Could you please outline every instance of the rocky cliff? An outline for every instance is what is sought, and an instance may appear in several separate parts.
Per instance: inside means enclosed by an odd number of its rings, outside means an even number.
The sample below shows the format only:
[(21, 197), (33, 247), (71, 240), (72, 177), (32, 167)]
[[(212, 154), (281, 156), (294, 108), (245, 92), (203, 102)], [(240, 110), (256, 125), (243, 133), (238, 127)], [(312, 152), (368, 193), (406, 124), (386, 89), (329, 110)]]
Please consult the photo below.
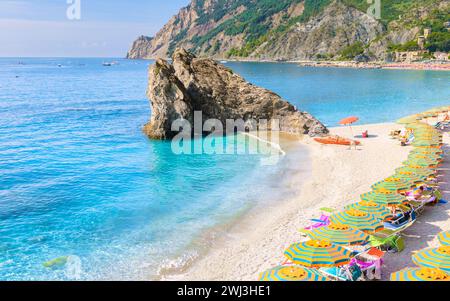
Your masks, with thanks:
[(267, 121), (270, 129), (271, 121), (275, 119), (279, 121), (279, 128), (271, 129), (297, 134), (315, 136), (328, 133), (327, 128), (311, 115), (300, 111), (276, 94), (268, 90), (252, 85), (226, 67), (211, 59), (197, 58), (192, 54), (181, 48), (174, 52), (172, 65), (163, 59), (159, 59), (149, 68), (149, 77), (148, 96), (151, 102), (152, 112), (151, 120), (144, 128), (145, 133), (150, 137), (156, 139), (169, 139), (178, 133), (171, 130), (172, 122), (178, 119), (188, 120), (193, 127), (194, 111), (201, 111), (203, 120), (214, 119), (220, 120), (225, 130), (228, 119), (250, 121), (256, 121), (256, 123), (247, 123), (254, 126), (248, 129), (257, 130), (263, 119)]
[(193, 0), (174, 17), (153, 37), (140, 37), (133, 45), (127, 55), (128, 59), (139, 58), (154, 59), (158, 57), (170, 57), (176, 47), (184, 47), (198, 56), (218, 59), (283, 60), (331, 59), (352, 59), (356, 56), (363, 55), (373, 60), (389, 59), (389, 53), (393, 45), (412, 44), (423, 31), (425, 27), (435, 27), (441, 34), (440, 39), (448, 42), (448, 31), (440, 25), (448, 21), (449, 0), (382, 0), (380, 20), (367, 12), (370, 6), (365, 0)]

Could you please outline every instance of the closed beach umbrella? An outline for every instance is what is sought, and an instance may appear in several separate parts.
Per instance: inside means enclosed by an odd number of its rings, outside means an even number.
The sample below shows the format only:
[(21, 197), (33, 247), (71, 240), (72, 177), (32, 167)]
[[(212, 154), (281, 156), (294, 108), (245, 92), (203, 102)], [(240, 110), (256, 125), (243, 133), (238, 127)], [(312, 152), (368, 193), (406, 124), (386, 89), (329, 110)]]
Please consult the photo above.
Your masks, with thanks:
[(376, 183), (371, 187), (374, 191), (381, 190), (385, 190), (394, 192), (400, 192), (409, 190), (412, 186), (411, 183), (403, 179), (390, 177), (391, 178), (387, 178), (384, 180)]
[(330, 217), (331, 223), (343, 224), (347, 225), (353, 228), (358, 229), (362, 231), (370, 233), (378, 231), (383, 229), (383, 222), (374, 215), (369, 213), (353, 209), (350, 209), (345, 211), (334, 214)]
[(327, 281), (327, 278), (321, 274), (318, 270), (299, 266), (278, 266), (280, 267), (273, 268), (262, 273), (261, 274), (259, 280), (262, 281)]
[(446, 231), (441, 233), (438, 235), (438, 238), (440, 242), (443, 246), (450, 246), (450, 231)]
[(391, 274), (390, 280), (393, 281), (450, 281), (450, 276), (443, 271), (438, 269), (424, 268), (407, 268), (400, 271)]
[(438, 268), (448, 273), (450, 272), (450, 246), (440, 246), (442, 247), (422, 250), (412, 256), (412, 259), (415, 264), (422, 267)]
[(351, 251), (327, 241), (310, 240), (306, 242), (291, 245), (285, 252), (284, 255), (295, 264), (308, 267), (329, 267), (347, 265), (350, 261)]
[(383, 205), (381, 205), (377, 203), (369, 201), (363, 201), (347, 206), (346, 209), (354, 209), (365, 212), (375, 215), (379, 219), (383, 220), (391, 214), (390, 210)]
[(396, 193), (391, 193), (378, 190), (379, 191), (375, 191), (363, 194), (360, 196), (361, 200), (374, 202), (378, 204), (388, 206), (395, 205), (399, 205), (407, 201), (407, 200), (403, 195)]
[(335, 244), (340, 245), (348, 245), (363, 244), (368, 241), (369, 235), (359, 230), (351, 228), (347, 225), (331, 223), (330, 225), (312, 230), (306, 232), (307, 236), (313, 240), (325, 241), (329, 241)]
[(352, 136), (352, 138), (354, 137), (353, 132), (351, 125), (356, 122), (359, 121), (359, 118), (355, 116), (351, 116), (343, 119), (338, 123), (341, 125), (348, 125), (350, 128)]

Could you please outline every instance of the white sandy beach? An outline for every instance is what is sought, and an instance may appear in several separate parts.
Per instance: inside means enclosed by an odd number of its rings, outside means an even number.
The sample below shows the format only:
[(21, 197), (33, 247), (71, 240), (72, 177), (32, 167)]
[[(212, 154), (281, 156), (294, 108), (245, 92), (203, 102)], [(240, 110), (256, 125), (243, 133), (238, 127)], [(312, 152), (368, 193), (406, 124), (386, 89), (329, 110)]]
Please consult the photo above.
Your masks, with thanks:
[[(352, 127), (356, 135), (367, 129), (371, 136), (367, 139), (358, 139), (364, 143), (355, 150), (350, 150), (344, 146), (329, 146), (321, 145), (307, 138), (300, 142), (309, 148), (312, 162), (312, 178), (302, 180), (302, 172), (292, 179), (292, 185), (298, 185), (298, 197), (285, 200), (282, 195), (269, 206), (251, 212), (239, 222), (233, 226), (229, 232), (217, 241), (209, 252), (190, 267), (184, 274), (167, 277), (166, 280), (257, 280), (260, 273), (269, 268), (279, 265), (284, 261), (283, 252), (290, 244), (305, 240), (297, 230), (311, 224), (310, 219), (320, 217), (320, 208), (327, 207), (341, 209), (346, 205), (359, 200), (359, 195), (369, 191), (372, 184), (394, 173), (395, 169), (407, 158), (410, 147), (401, 147), (398, 141), (389, 138), (388, 134), (391, 130), (400, 128), (395, 124), (375, 124)], [(407, 266), (413, 266), (410, 253), (424, 247), (437, 245), (437, 240), (433, 238), (441, 231), (450, 229), (450, 206), (441, 206), (438, 208), (429, 208), (415, 225), (405, 232), (406, 251), (396, 254), (387, 254), (383, 271), (383, 279), (389, 279), (390, 272), (395, 271)], [(448, 177), (441, 177), (444, 199), (450, 199), (450, 184), (446, 181)], [(331, 128), (332, 133), (347, 137), (351, 136), (348, 127)], [(450, 166), (448, 162), (443, 168), (446, 173)], [(450, 139), (446, 133), (444, 142), (449, 143)]]

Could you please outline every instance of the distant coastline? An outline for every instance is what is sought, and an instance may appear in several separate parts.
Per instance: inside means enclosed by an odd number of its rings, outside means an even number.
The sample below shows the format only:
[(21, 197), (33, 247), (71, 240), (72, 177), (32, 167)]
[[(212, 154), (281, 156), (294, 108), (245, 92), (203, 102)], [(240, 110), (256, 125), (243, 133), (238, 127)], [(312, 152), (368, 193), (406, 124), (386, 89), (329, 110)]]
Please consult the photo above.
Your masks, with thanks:
[[(305, 60), (288, 60), (284, 61), (280, 60), (270, 60), (268, 59), (260, 60), (243, 58), (243, 59), (230, 58), (230, 59), (210, 57), (220, 63), (225, 64), (228, 62), (262, 63), (282, 63), (297, 64), (303, 67), (317, 67), (322, 68), (326, 67), (331, 68), (371, 69), (381, 69), (404, 70), (413, 70), (436, 71), (450, 71), (450, 61), (436, 61), (414, 62), (382, 62), (378, 61), (370, 62), (342, 61)], [(147, 58), (143, 60), (156, 60), (156, 58)], [(136, 59), (128, 59), (132, 61)], [(165, 59), (170, 60), (170, 57)]]

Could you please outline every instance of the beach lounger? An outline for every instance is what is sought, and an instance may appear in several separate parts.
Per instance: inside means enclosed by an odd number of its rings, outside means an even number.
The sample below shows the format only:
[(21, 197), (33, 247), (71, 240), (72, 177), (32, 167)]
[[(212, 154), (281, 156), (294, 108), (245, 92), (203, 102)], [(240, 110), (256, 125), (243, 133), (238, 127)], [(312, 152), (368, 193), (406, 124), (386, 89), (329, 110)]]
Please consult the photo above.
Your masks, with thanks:
[(374, 236), (370, 236), (369, 241), (370, 245), (379, 249), (394, 252), (400, 252), (404, 250), (405, 246), (403, 238), (397, 233), (398, 234), (394, 234), (387, 237)]
[(312, 219), (313, 223), (314, 221), (315, 223), (307, 227), (303, 229), (305, 230), (311, 230), (315, 229), (329, 225), (330, 221), (330, 220), (329, 216), (322, 214), (320, 218), (318, 219)]
[(395, 217), (387, 218), (384, 223), (384, 228), (389, 230), (398, 231), (402, 231), (414, 223), (416, 219), (416, 214), (414, 210), (410, 210), (412, 211), (401, 213), (400, 213), (396, 216)]
[(372, 247), (367, 251), (357, 255), (351, 260), (359, 266), (363, 274), (364, 278), (371, 280), (381, 280), (382, 266), (383, 262), (384, 252), (376, 248)]
[(362, 272), (359, 266), (355, 263), (351, 263), (351, 264), (345, 266), (339, 267), (324, 268), (320, 268), (319, 270), (323, 275), (332, 280), (339, 281), (355, 281), (362, 280)]

